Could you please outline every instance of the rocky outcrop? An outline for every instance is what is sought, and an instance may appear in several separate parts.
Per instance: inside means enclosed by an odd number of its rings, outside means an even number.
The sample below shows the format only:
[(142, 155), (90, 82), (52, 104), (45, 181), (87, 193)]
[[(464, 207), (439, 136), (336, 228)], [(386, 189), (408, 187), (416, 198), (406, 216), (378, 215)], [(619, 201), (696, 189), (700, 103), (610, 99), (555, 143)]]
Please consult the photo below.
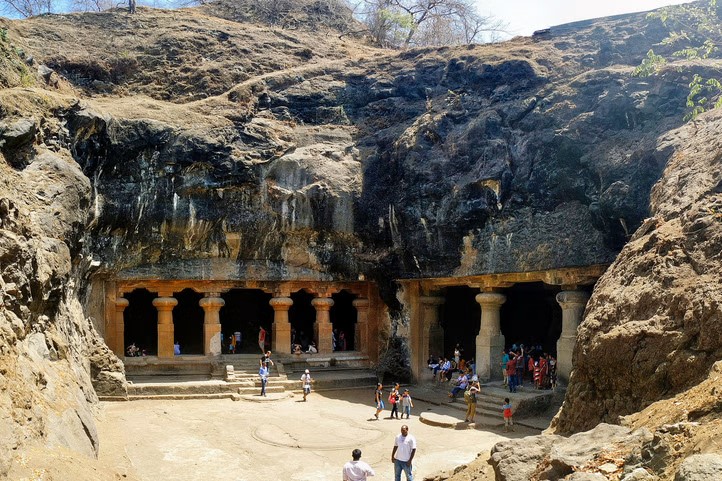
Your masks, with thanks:
[(0, 389), (4, 394), (0, 399), (0, 408), (2, 447), (0, 451), (0, 477), (18, 460), (13, 458), (25, 444), (37, 442), (46, 448), (64, 447), (89, 456), (96, 456), (99, 445), (93, 410), (97, 397), (92, 378), (116, 377), (111, 384), (116, 392), (124, 390), (123, 365), (108, 349), (86, 316), (81, 302), (87, 265), (83, 262), (81, 238), (87, 222), (91, 198), (91, 184), (67, 151), (39, 145), (37, 124), (29, 118), (12, 122), (2, 138), (14, 140), (16, 159), (25, 158), (28, 162), (8, 162), (8, 156), (0, 159)]
[(719, 282), (722, 271), (719, 254), (722, 250), (722, 150), (718, 133), (722, 125), (722, 116), (715, 112), (660, 138), (657, 152), (670, 152), (670, 159), (663, 177), (654, 188), (651, 201), (652, 217), (646, 220), (596, 286), (579, 333), (579, 338), (574, 357), (575, 368), (556, 427), (560, 433), (589, 429), (602, 420), (615, 422), (619, 416), (638, 411), (656, 400), (675, 395), (700, 382), (706, 375), (712, 364), (722, 356), (722, 308), (722, 289)]

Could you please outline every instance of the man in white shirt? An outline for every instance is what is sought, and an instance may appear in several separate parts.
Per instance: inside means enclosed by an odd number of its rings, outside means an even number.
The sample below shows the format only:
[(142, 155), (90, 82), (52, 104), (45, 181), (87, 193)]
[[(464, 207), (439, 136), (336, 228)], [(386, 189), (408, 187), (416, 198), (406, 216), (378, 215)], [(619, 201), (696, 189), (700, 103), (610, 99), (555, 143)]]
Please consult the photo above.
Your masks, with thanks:
[(374, 476), (375, 474), (374, 470), (366, 463), (360, 460), (362, 452), (358, 449), (353, 449), (352, 456), (353, 460), (346, 463), (343, 468), (343, 481), (363, 481), (367, 480), (367, 476)]
[(413, 481), (412, 468), (412, 463), (416, 450), (416, 441), (414, 436), (408, 434), (408, 426), (404, 424), (401, 428), (401, 434), (396, 437), (391, 457), (394, 467), (395, 481), (401, 481), (401, 471), (405, 473), (407, 481)]

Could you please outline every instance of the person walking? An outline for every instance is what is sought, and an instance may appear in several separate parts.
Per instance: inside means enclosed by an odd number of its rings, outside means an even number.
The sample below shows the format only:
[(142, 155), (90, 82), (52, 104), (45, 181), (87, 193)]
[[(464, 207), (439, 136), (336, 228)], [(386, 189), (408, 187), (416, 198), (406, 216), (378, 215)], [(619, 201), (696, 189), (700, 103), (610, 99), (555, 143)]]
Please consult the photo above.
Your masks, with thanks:
[(310, 394), (311, 388), (311, 379), (310, 372), (307, 368), (304, 373), (301, 377), (301, 379), (303, 386), (303, 401), (306, 402), (307, 400), (307, 395)]
[(400, 397), (399, 392), (400, 386), (397, 382), (394, 387), (391, 391), (388, 399), (391, 405), (391, 411), (389, 419), (394, 418), (399, 419), (399, 412), (398, 410)]
[(266, 388), (268, 376), (268, 370), (267, 366), (264, 362), (260, 367), (259, 371), (259, 375), (261, 379), (261, 396), (266, 397)]
[(382, 397), (383, 395), (382, 389), (383, 387), (382, 383), (377, 383), (377, 387), (375, 393), (375, 400), (376, 410), (375, 417), (378, 421), (379, 415), (384, 408), (384, 405)]
[(360, 449), (354, 449), (352, 452), (352, 461), (348, 461), (343, 468), (343, 481), (366, 481), (368, 476), (374, 476), (375, 474), (374, 470), (366, 463), (360, 460), (362, 453)]
[(413, 402), (409, 393), (409, 389), (405, 389), (403, 394), (401, 397), (401, 418), (402, 420), (405, 413), (408, 420), (410, 417), (411, 408), (413, 408)]
[(396, 436), (391, 456), (392, 463), (394, 463), (394, 481), (401, 481), (401, 472), (404, 471), (407, 481), (413, 481), (412, 468), (412, 462), (416, 452), (417, 445), (415, 437), (409, 434), (407, 425), (401, 426), (401, 434)]

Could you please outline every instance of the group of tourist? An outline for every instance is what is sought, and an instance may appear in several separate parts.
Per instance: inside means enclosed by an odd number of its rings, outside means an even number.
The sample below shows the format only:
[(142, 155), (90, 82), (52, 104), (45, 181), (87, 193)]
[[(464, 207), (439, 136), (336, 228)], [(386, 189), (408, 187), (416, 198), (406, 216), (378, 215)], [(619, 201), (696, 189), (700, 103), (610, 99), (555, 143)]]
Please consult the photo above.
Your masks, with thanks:
[(557, 362), (555, 357), (543, 351), (542, 346), (532, 346), (529, 350), (522, 344), (518, 346), (514, 344), (509, 350), (502, 350), (502, 356), (501, 367), (504, 379), (504, 385), (508, 387), (510, 392), (515, 392), (519, 386), (523, 386), (524, 379), (530, 380), (537, 389), (555, 389), (557, 381)]
[(457, 344), (454, 350), (454, 355), (447, 358), (445, 357), (438, 358), (432, 353), (427, 361), (428, 368), (432, 371), (432, 379), (439, 382), (450, 382), (454, 373), (464, 373), (468, 375), (474, 375), (476, 369), (474, 357), (468, 361), (462, 357), (462, 353), (463, 349)]
[[(400, 383), (395, 383), (393, 387), (389, 393), (388, 400), (391, 406), (391, 411), (389, 419), (403, 419), (404, 413), (409, 420), (413, 403), (409, 389), (405, 389), (401, 393)], [(377, 383), (374, 398), (374, 402), (376, 409), (374, 416), (378, 421), (379, 414), (385, 409), (383, 387), (382, 383)], [(399, 407), (401, 410), (401, 416), (399, 417)]]

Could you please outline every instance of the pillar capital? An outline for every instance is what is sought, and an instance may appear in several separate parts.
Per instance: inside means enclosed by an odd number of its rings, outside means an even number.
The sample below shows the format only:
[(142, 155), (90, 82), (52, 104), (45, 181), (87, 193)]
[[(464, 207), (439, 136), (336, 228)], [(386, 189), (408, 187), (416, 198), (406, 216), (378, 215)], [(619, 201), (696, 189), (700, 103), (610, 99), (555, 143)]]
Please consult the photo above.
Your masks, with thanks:
[(271, 299), (270, 298), (269, 303), (275, 311), (288, 311), (293, 304), (293, 300), (288, 297), (275, 297)]
[(225, 304), (225, 300), (219, 297), (205, 297), (199, 300), (199, 305), (206, 311), (220, 310)]
[(368, 310), (370, 305), (370, 303), (369, 299), (365, 298), (358, 298), (352, 301), (352, 306), (356, 308), (358, 310)]
[(312, 299), (311, 303), (317, 311), (328, 311), (334, 304), (333, 299), (326, 297), (320, 297)]
[(494, 292), (484, 292), (476, 295), (475, 298), (476, 302), (480, 304), (482, 307), (486, 306), (490, 307), (495, 306), (500, 306), (506, 302), (506, 296), (502, 294)]
[(160, 311), (171, 311), (178, 303), (177, 299), (170, 297), (160, 297), (153, 299), (152, 304)]
[(582, 291), (560, 291), (556, 296), (556, 300), (563, 308), (572, 307), (576, 305), (586, 305), (590, 297), (586, 292)]
[(118, 297), (115, 301), (115, 310), (118, 312), (123, 312), (125, 308), (129, 306), (129, 301), (126, 299), (122, 297)]
[(445, 302), (445, 298), (441, 296), (420, 296), (419, 299), (421, 303), (425, 305), (436, 306), (443, 305)]

